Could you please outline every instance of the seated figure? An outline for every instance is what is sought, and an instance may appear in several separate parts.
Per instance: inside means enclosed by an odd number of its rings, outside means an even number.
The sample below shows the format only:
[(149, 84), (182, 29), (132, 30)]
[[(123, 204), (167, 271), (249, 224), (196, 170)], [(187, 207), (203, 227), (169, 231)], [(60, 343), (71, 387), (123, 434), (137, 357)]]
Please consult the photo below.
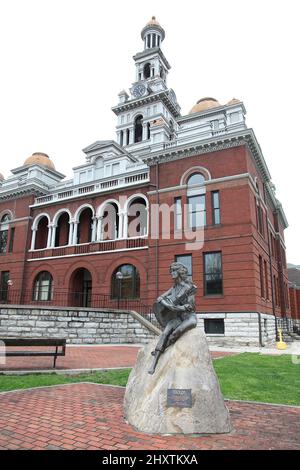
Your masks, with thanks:
[(160, 356), (164, 352), (167, 347), (176, 342), (179, 337), (187, 331), (197, 326), (197, 320), (195, 310), (195, 306), (194, 295), (198, 289), (188, 278), (188, 272), (186, 267), (182, 263), (173, 262), (170, 267), (170, 273), (174, 283), (172, 287), (158, 298), (153, 307), (155, 315), (159, 323), (164, 329), (152, 354), (154, 357), (152, 365), (148, 374), (153, 374)]

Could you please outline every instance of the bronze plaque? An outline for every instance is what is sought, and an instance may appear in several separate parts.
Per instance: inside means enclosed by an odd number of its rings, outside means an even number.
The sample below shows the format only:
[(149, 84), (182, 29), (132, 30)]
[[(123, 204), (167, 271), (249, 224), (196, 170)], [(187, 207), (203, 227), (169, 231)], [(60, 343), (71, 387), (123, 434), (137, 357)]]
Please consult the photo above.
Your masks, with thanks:
[(192, 408), (192, 398), (191, 389), (168, 389), (167, 392), (167, 407)]

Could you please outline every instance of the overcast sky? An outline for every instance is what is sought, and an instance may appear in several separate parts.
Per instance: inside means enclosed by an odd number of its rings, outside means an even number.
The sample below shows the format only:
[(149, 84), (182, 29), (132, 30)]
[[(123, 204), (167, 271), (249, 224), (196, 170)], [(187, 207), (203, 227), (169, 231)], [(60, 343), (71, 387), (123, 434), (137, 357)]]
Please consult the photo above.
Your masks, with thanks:
[(247, 110), (247, 125), (254, 128), (277, 190), (276, 195), (282, 203), (290, 225), (286, 232), (287, 256), (289, 262), (300, 264), (299, 236), (300, 232), (299, 204), (296, 190), (299, 184), (299, 152), (297, 142), (299, 131), (300, 80), (299, 73), (299, 23), (298, 0), (273, 1), (265, 0), (215, 0), (211, 1), (187, 0), (179, 4), (166, 0), (137, 1), (95, 0), (0, 0), (0, 118), (1, 140), (0, 172), (7, 178), (11, 169), (21, 165), (28, 156), (38, 151), (47, 153), (54, 162), (57, 170), (70, 177), (74, 166), (84, 163), (85, 157), (81, 149), (97, 140), (115, 139), (116, 117), (110, 108), (117, 104), (119, 91), (130, 87), (135, 78), (135, 69), (132, 56), (144, 48), (139, 32), (154, 14), (167, 33), (162, 49), (172, 67), (167, 84), (175, 90), (183, 114), (187, 114), (198, 99), (207, 96), (215, 97), (222, 104), (235, 97), (243, 101)]

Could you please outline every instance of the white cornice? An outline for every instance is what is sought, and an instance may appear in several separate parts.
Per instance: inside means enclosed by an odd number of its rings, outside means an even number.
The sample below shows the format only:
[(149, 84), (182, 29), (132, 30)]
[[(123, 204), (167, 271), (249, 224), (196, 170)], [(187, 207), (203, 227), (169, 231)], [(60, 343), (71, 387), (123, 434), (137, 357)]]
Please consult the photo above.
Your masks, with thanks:
[(138, 107), (146, 105), (153, 102), (162, 101), (171, 113), (177, 118), (181, 115), (177, 108), (175, 103), (170, 99), (169, 94), (169, 90), (165, 90), (157, 93), (147, 95), (137, 99), (128, 101), (124, 103), (118, 105), (111, 108), (114, 113), (118, 115), (123, 112), (134, 109)]
[(180, 124), (184, 122), (193, 120), (208, 116), (227, 112), (228, 110), (241, 108), (243, 112), (244, 116), (246, 114), (246, 110), (244, 104), (241, 102), (238, 103), (230, 105), (220, 105), (220, 106), (195, 113), (185, 115), (178, 118), (177, 121)]
[(28, 195), (32, 195), (38, 197), (43, 196), (48, 193), (44, 189), (39, 187), (31, 184), (26, 186), (20, 187), (15, 187), (5, 191), (4, 190), (0, 192), (0, 200), (6, 200), (10, 199), (19, 198)]

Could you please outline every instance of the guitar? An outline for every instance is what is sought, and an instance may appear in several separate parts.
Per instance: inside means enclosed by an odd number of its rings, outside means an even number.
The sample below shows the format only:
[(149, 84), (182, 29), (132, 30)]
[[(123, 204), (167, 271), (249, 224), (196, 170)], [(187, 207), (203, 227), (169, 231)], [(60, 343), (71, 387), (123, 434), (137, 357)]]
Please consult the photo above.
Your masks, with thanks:
[[(170, 296), (162, 297), (162, 299), (158, 301), (158, 300), (154, 303), (153, 308), (156, 318), (161, 326), (165, 327), (168, 323), (171, 320), (179, 318), (179, 317), (182, 312), (174, 311), (171, 310), (166, 303), (172, 308), (178, 305), (186, 305), (189, 296), (195, 294), (198, 288), (194, 285), (191, 285), (191, 287), (181, 294), (173, 299), (171, 294)], [(164, 303), (161, 303), (163, 299)]]

